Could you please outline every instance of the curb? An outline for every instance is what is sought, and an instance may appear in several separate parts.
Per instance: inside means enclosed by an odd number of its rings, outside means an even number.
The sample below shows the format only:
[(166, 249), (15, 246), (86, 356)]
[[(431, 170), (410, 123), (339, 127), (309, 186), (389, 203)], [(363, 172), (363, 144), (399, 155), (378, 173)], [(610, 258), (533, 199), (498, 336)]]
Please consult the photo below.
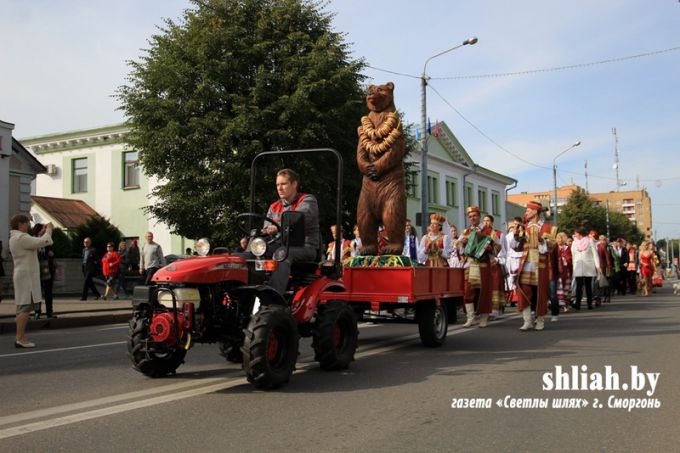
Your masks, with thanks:
[[(70, 317), (58, 318), (54, 319), (34, 320), (29, 321), (27, 327), (27, 331), (80, 327), (109, 324), (123, 323), (128, 321), (131, 317), (131, 312), (127, 308), (125, 313), (111, 313), (92, 316)], [(0, 335), (8, 333), (16, 333), (16, 325), (13, 319), (10, 321), (0, 321)]]

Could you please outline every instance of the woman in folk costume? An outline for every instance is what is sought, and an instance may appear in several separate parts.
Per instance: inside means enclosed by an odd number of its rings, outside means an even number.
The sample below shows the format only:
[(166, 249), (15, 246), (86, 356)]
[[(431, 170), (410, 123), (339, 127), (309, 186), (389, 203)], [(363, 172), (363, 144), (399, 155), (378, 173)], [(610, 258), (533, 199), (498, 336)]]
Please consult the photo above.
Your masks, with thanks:
[[(544, 330), (544, 317), (547, 313), (550, 292), (548, 268), (548, 251), (555, 246), (554, 238), (558, 230), (542, 219), (539, 214), (544, 211), (542, 205), (539, 201), (530, 201), (527, 205), (524, 217), (524, 224), (518, 228), (510, 245), (514, 249), (522, 249), (522, 257), (520, 262), (518, 291), (520, 296), (518, 306), (523, 318), (523, 324), (520, 328), (521, 331), (526, 331), (531, 329)], [(536, 314), (536, 320), (535, 327), (531, 314), (534, 310)]]
[(451, 248), (451, 252), (448, 261), (449, 267), (454, 268), (465, 268), (466, 263), (466, 259), (462, 253), (456, 245), (459, 239), (457, 228), (455, 225), (451, 225), (450, 228), (451, 236), (450, 234)]
[(521, 248), (514, 249), (510, 245), (514, 238), (516, 230), (522, 225), (523, 221), (521, 217), (515, 217), (508, 227), (508, 231), (504, 238), (506, 254), (505, 266), (507, 292), (507, 300), (512, 306), (516, 306), (519, 301), (519, 291), (516, 289), (519, 282), (519, 267), (523, 253)]
[(505, 244), (505, 238), (503, 234), (500, 230), (495, 230), (493, 224), (494, 220), (493, 216), (486, 214), (483, 219), (484, 230), (488, 232), (493, 239), (493, 244), (492, 249), (488, 252), (490, 260), (491, 283), (492, 287), (491, 293), (492, 305), (492, 312), (490, 316), (492, 320), (500, 316), (504, 309), (506, 300), (505, 293), (505, 263), (507, 254)]
[(418, 251), (418, 261), (423, 264), (433, 267), (448, 267), (447, 260), (451, 251), (451, 241), (449, 236), (450, 228), (448, 223), (445, 217), (439, 214), (432, 214), (430, 217), (430, 225), (428, 233), (422, 237)]

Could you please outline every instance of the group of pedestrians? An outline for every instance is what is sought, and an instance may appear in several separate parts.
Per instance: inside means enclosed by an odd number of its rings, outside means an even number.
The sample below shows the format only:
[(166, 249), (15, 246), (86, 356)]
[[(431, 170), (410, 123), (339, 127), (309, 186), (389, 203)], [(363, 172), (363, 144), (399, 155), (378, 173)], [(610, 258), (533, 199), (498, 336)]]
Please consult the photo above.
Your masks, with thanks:
[[(154, 236), (152, 232), (146, 232), (145, 241), (142, 246), (138, 247), (137, 240), (132, 240), (129, 249), (125, 241), (121, 241), (116, 249), (114, 242), (107, 242), (106, 253), (99, 259), (90, 237), (83, 239), (82, 268), (84, 279), (81, 300), (86, 300), (90, 291), (97, 300), (101, 299), (106, 300), (110, 297), (117, 301), (120, 291), (128, 299), (126, 275), (138, 271), (144, 280), (144, 285), (148, 285), (156, 272), (166, 264), (161, 246), (153, 240)], [(105, 280), (105, 292), (102, 296), (94, 282), (94, 278), (99, 274), (99, 263)]]

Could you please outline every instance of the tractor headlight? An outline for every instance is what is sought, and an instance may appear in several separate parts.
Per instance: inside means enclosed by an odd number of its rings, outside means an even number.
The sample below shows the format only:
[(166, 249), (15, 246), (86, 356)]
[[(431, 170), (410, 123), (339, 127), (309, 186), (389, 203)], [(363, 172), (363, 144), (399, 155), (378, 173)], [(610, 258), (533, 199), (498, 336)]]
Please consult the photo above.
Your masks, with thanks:
[(267, 249), (267, 245), (264, 239), (260, 238), (254, 238), (249, 245), (252, 254), (259, 258), (265, 254)]
[(195, 243), (195, 247), (196, 251), (200, 256), (207, 256), (210, 250), (210, 243), (208, 239), (206, 238), (201, 238)]

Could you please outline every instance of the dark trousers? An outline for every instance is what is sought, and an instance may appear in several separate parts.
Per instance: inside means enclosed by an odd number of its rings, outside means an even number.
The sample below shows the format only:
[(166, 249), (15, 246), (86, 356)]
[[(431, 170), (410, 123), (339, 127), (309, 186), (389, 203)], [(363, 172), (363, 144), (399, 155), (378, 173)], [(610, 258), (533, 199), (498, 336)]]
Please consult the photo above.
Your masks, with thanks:
[(636, 294), (637, 290), (637, 272), (635, 271), (627, 271), (628, 283), (628, 290), (629, 294)]
[(147, 286), (151, 284), (151, 280), (154, 275), (159, 269), (158, 267), (155, 267), (151, 268), (147, 268), (145, 271), (145, 286)]
[(127, 298), (128, 294), (126, 284), (125, 271), (123, 270), (122, 269), (118, 275), (117, 284), (117, 289), (122, 289), (123, 293)]
[(88, 294), (88, 290), (91, 290), (93, 295), (98, 298), (102, 295), (100, 293), (93, 282), (94, 272), (84, 271), (84, 281), (82, 293), (81, 298), (86, 299)]
[(47, 280), (41, 280), (41, 285), (44, 296), (45, 303), (46, 309), (46, 315), (50, 317), (53, 313), (53, 282), (52, 278)]
[(626, 294), (627, 286), (627, 271), (625, 270), (621, 270), (617, 275), (617, 291), (619, 295), (624, 295)]
[(288, 257), (284, 260), (278, 263), (278, 267), (272, 274), (269, 281), (269, 285), (276, 290), (279, 294), (283, 295), (288, 285), (288, 281), (290, 277), (292, 263), (296, 262), (315, 261), (317, 252), (313, 247), (290, 247)]
[(575, 308), (580, 310), (584, 285), (585, 287), (588, 307), (592, 309), (593, 296), (592, 277), (576, 277), (576, 297)]
[(559, 301), (557, 295), (557, 280), (551, 280), (549, 284), (550, 296), (550, 310), (552, 316), (559, 316)]

